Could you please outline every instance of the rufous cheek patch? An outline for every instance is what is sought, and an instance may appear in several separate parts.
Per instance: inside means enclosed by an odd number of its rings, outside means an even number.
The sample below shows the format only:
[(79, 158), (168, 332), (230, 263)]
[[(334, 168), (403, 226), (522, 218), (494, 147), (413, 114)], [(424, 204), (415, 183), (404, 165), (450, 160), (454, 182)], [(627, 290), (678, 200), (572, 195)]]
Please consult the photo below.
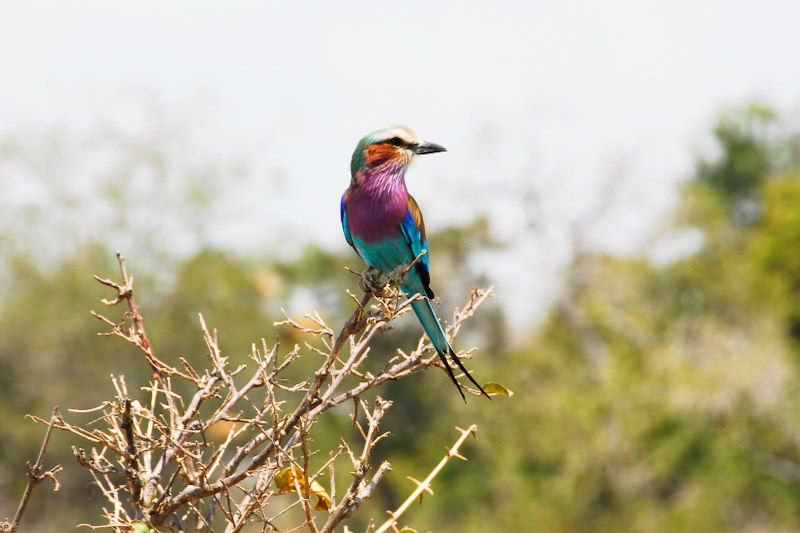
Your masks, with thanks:
[(403, 155), (399, 153), (396, 147), (384, 144), (376, 144), (368, 147), (365, 152), (365, 161), (368, 166), (375, 166), (383, 164), (383, 163), (392, 159), (401, 157)]

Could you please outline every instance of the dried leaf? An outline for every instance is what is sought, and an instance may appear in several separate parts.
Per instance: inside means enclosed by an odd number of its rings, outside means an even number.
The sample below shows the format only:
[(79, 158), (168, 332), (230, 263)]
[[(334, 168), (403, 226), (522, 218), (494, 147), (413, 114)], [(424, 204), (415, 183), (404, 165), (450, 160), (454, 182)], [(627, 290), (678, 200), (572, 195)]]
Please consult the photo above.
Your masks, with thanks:
[[(283, 470), (275, 476), (275, 482), (276, 486), (281, 493), (297, 493), (296, 486), (299, 486), (302, 492), (305, 488), (305, 482), (302, 469), (294, 465)], [(309, 493), (318, 498), (315, 508), (318, 511), (330, 511), (332, 504), (331, 498), (321, 484), (316, 481), (312, 481)]]
[(513, 392), (502, 385), (496, 382), (488, 382), (483, 385), (483, 388), (489, 396), (506, 396), (508, 397), (513, 396)]
[(236, 431), (244, 424), (222, 420), (210, 426), (206, 431), (206, 435), (209, 439), (220, 443), (226, 440), (231, 430)]

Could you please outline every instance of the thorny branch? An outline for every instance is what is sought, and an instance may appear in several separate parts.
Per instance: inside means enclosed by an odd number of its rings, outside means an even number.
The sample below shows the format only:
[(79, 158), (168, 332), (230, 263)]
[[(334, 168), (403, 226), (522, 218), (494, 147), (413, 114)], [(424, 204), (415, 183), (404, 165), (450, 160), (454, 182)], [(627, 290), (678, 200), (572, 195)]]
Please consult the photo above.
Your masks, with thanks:
[[(409, 312), (415, 297), (407, 298), (396, 287), (413, 264), (392, 276), (391, 282), (353, 299), (356, 308), (337, 335), (316, 313), (306, 315), (303, 324), (287, 316), (275, 325), (291, 328), (304, 338), (306, 349), (321, 356), (323, 361), (310, 379), (293, 384), (285, 377), (287, 368), (301, 355), (299, 344), (283, 350), (279, 339), (271, 345), (263, 339), (251, 347), (248, 363), (234, 367), (220, 349), (216, 332), (199, 316), (206, 350), (205, 368), (195, 368), (184, 357), (171, 364), (158, 356), (150, 342), (122, 254), (117, 254), (122, 283), (98, 277), (97, 281), (115, 291), (114, 298), (102, 300), (109, 308), (125, 302), (127, 309), (119, 323), (99, 313), (91, 313), (109, 328), (103, 335), (119, 337), (139, 349), (153, 370), (153, 380), (139, 390), (129, 391), (124, 376), (111, 376), (116, 396), (96, 407), (70, 411), (73, 415), (90, 414), (96, 419), (92, 425), (69, 422), (60, 417), (52, 419), (49, 426), (76, 435), (90, 448), (72, 448), (77, 462), (88, 470), (109, 505), (103, 508), (104, 523), (87, 527), (129, 531), (135, 522), (162, 530), (216, 530), (215, 521), (223, 521), (226, 533), (239, 532), (250, 522), (260, 523), (265, 531), (278, 529), (277, 523), (299, 519), (309, 531), (331, 532), (356, 512), (391, 468), (387, 461), (373, 469), (370, 460), (375, 447), (389, 434), (380, 430), (380, 422), (392, 403), (377, 396), (371, 408), (361, 396), (390, 380), (401, 379), (442, 363), (424, 337), (409, 354), (399, 350), (377, 374), (360, 368), (370, 352), (371, 343), (395, 319)], [(310, 432), (323, 413), (354, 400), (353, 423), (364, 442), (356, 453), (345, 440), (336, 450), (314, 450)], [(491, 289), (477, 289), (446, 329), (449, 335), (456, 336), (462, 324), (492, 295)], [(333, 485), (336, 466), (346, 456), (352, 465), (352, 482), (337, 501)], [(316, 473), (310, 472), (310, 459), (321, 452), (328, 460)], [(318, 528), (314, 511), (330, 512)], [(330, 494), (319, 482), (328, 475)], [(293, 495), (290, 504), (274, 505), (286, 501), (280, 494)], [(469, 358), (471, 351), (458, 356)]]
[(433, 491), (430, 484), (451, 458), (454, 457), (467, 462), (466, 458), (458, 453), (460, 447), (469, 435), (476, 436), (477, 428), (474, 424), (466, 429), (456, 428), (461, 434), (452, 447), (447, 450), (445, 455), (422, 482), (410, 477), (408, 479), (417, 485), (415, 489), (399, 508), (393, 512), (388, 512), (389, 517), (374, 533), (382, 533), (390, 528), (394, 528), (397, 524), (398, 520), (417, 498), (421, 498), (424, 492), (434, 495)]
[(368, 429), (365, 435), (363, 450), (357, 458), (348, 447), (347, 451), (355, 468), (353, 475), (354, 479), (347, 492), (340, 502), (332, 511), (321, 533), (329, 533), (341, 522), (349, 517), (371, 496), (372, 492), (382, 478), (391, 468), (388, 462), (383, 462), (368, 483), (364, 479), (370, 468), (369, 460), (372, 450), (379, 441), (387, 437), (389, 433), (378, 434), (379, 422), (392, 403), (378, 397), (375, 402), (375, 406), (371, 415), (362, 401), (362, 408), (368, 419)]

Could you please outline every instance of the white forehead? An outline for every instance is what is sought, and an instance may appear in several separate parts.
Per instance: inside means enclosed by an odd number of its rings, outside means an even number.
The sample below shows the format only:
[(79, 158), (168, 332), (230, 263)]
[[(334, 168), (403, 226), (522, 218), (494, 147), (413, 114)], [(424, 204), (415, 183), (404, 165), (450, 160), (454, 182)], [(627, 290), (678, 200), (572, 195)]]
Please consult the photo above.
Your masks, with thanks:
[(404, 126), (398, 125), (386, 129), (378, 130), (370, 134), (370, 136), (373, 140), (373, 142), (382, 142), (396, 137), (401, 139), (407, 144), (418, 144), (419, 140), (415, 134), (408, 128)]

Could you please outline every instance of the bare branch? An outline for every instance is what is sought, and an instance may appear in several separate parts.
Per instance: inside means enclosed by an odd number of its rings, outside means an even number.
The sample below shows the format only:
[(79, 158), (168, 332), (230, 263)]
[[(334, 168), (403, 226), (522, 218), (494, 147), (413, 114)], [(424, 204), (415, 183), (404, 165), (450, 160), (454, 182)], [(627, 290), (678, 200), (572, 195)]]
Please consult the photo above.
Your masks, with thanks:
[(32, 465), (28, 462), (27, 476), (28, 480), (24, 492), (17, 510), (11, 523), (2, 524), (4, 531), (12, 532), (17, 531), (30, 499), (32, 492), (37, 485), (48, 478), (52, 480), (54, 485), (54, 491), (59, 491), (60, 485), (55, 476), (62, 470), (62, 466), (58, 465), (47, 471), (42, 471), (42, 467), (44, 456), (48, 446), (52, 432), (60, 418), (57, 408), (54, 408), (48, 425), (35, 463)]
[(459, 437), (451, 448), (447, 450), (446, 454), (422, 482), (409, 478), (416, 484), (416, 488), (397, 510), (388, 513), (390, 516), (374, 533), (382, 533), (397, 525), (398, 520), (413, 502), (425, 492), (433, 494), (430, 484), (451, 458), (455, 457), (465, 461), (467, 459), (458, 454), (458, 450), (469, 435), (475, 436), (477, 429), (476, 425), (472, 425), (466, 429), (455, 428), (461, 433)]
[[(305, 315), (306, 323), (287, 316), (277, 324), (294, 329), (303, 341), (282, 351), (280, 342), (252, 344), (247, 363), (234, 367), (220, 347), (217, 332), (199, 317), (207, 358), (204, 367), (190, 365), (185, 358), (159, 358), (148, 337), (134, 293), (133, 277), (129, 275), (122, 254), (117, 255), (122, 281), (96, 277), (97, 281), (115, 292), (114, 297), (102, 300), (107, 307), (126, 303), (128, 310), (119, 323), (97, 313), (92, 314), (108, 328), (103, 335), (118, 337), (137, 348), (153, 371), (153, 381), (130, 391), (123, 376), (111, 376), (116, 396), (94, 408), (70, 410), (71, 417), (90, 416), (95, 419), (85, 424), (54, 418), (48, 424), (48, 438), (52, 428), (69, 432), (88, 444), (86, 449), (72, 448), (77, 463), (87, 470), (107, 502), (102, 514), (104, 523), (89, 527), (128, 532), (139, 521), (152, 528), (215, 530), (222, 521), (225, 533), (236, 533), (255, 521), (275, 530), (275, 519), (291, 510), (302, 510), (302, 527), (317, 533), (318, 512), (329, 512), (320, 531), (331, 532), (358, 511), (392, 467), (385, 461), (376, 470), (371, 467), (372, 450), (389, 434), (380, 430), (380, 422), (392, 403), (377, 397), (371, 407), (362, 400), (362, 395), (388, 381), (399, 380), (440, 364), (432, 346), (421, 338), (410, 354), (400, 350), (377, 375), (361, 369), (376, 338), (386, 332), (392, 322), (410, 311), (410, 305), (418, 296), (407, 298), (396, 286), (422, 256), (390, 277), (390, 283), (356, 298), (353, 312), (337, 335), (316, 311)], [(309, 432), (326, 412), (352, 399), (354, 403), (353, 426), (363, 441), (357, 453), (346, 443), (329, 450), (315, 448)], [(296, 382), (284, 378), (285, 371), (304, 351), (322, 356), (318, 369), (307, 379)], [(457, 312), (446, 332), (456, 336), (462, 324), (491, 296), (492, 290), (475, 290), (464, 308)], [(336, 459), (347, 455), (352, 463), (352, 482), (337, 502), (333, 484)], [(316, 453), (328, 458), (315, 474), (309, 471), (310, 460)], [(291, 494), (294, 501), (282, 508), (271, 504), (276, 494)], [(317, 478), (329, 472), (331, 492), (327, 493)], [(131, 391), (146, 393), (140, 402)], [(289, 484), (276, 492), (274, 488), (281, 483)], [(460, 441), (451, 452), (455, 456)], [(460, 353), (467, 359), (472, 352)]]

